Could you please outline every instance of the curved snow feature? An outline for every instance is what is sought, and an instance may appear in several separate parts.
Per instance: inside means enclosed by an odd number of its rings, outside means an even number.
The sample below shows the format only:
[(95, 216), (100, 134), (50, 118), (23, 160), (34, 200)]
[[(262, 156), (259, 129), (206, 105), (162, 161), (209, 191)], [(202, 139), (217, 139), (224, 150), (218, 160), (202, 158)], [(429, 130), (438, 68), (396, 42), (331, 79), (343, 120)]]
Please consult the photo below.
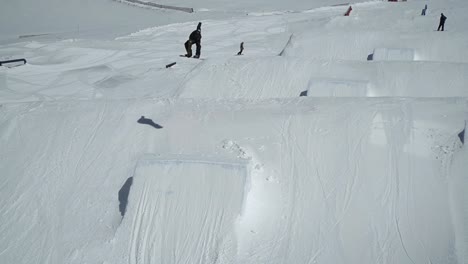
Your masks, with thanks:
[(372, 56), (372, 60), (377, 61), (413, 61), (414, 59), (414, 50), (412, 49), (405, 49), (385, 48), (376, 48), (373, 53)]
[[(278, 146), (270, 151), (277, 153), (276, 168), (280, 173), (278, 181), (282, 187), (276, 190), (276, 197), (281, 197), (281, 202), (277, 203), (273, 199), (257, 201), (258, 222), (248, 222), (242, 225), (238, 263), (413, 263), (436, 262), (455, 263), (448, 259), (455, 254), (455, 241), (458, 237), (451, 222), (454, 218), (449, 209), (451, 203), (446, 179), (448, 171), (440, 170), (435, 166), (429, 139), (424, 135), (430, 126), (420, 119), (420, 113), (407, 104), (399, 105), (401, 112), (390, 104), (379, 110), (370, 112), (349, 108), (353, 116), (340, 111), (330, 115), (315, 114), (290, 116), (278, 123), (279, 140)], [(442, 164), (450, 163), (451, 156), (458, 148), (456, 136), (452, 135), (444, 144), (455, 146), (438, 157)], [(333, 128), (326, 124), (339, 124), (343, 129)], [(429, 135), (435, 138), (441, 137), (435, 133)]]
[(319, 79), (315, 80), (310, 80), (307, 91), (307, 95), (319, 96), (328, 97), (363, 97), (367, 96), (368, 90), (368, 81), (351, 80), (329, 79)]
[[(202, 100), (119, 100), (3, 104), (0, 108), (0, 155), (2, 159), (1, 203), (0, 252), (7, 263), (30, 263), (36, 260), (42, 263), (194, 263), (197, 259), (204, 263), (237, 264), (356, 263), (413, 263), (457, 263), (455, 259), (464, 247), (462, 230), (466, 230), (463, 189), (453, 189), (449, 185), (463, 187), (466, 167), (465, 156), (454, 159), (461, 144), (457, 134), (463, 129), (468, 105), (465, 99), (338, 98), (331, 100), (321, 98), (260, 100), (255, 102)], [(122, 223), (116, 195), (128, 176), (135, 176)], [(252, 174), (242, 159), (213, 159), (192, 153), (224, 153), (230, 150), (238, 156), (252, 156)], [(136, 117), (149, 112), (156, 121), (164, 120), (164, 129), (158, 130), (136, 124)], [(140, 163), (135, 173), (135, 162), (145, 154), (155, 152), (165, 156)], [(175, 152), (190, 156), (174, 158), (164, 155)], [(248, 194), (243, 190), (249, 181), (252, 185)], [(451, 183), (452, 171), (457, 173), (457, 180)]]
[(300, 58), (288, 58), (278, 57), (254, 58), (235, 58), (224, 60), (207, 60), (202, 63), (186, 77), (184, 88), (180, 96), (184, 98), (235, 98), (255, 99), (297, 97), (301, 92), (308, 90), (307, 96), (364, 97), (392, 96), (413, 97), (447, 97), (468, 96), (466, 85), (468, 81), (468, 64), (437, 62), (369, 62), (347, 61), (312, 60)]
[[(468, 62), (468, 54), (458, 52), (466, 48), (466, 42), (461, 33), (454, 36), (441, 35), (437, 37), (428, 38), (428, 35), (414, 33), (379, 31), (347, 31), (338, 30), (334, 31), (317, 31), (296, 33), (292, 39), (290, 45), (283, 51), (283, 56), (304, 57), (328, 60), (350, 60), (365, 61), (370, 53), (379, 48), (387, 46), (387, 50), (398, 50), (407, 52), (403, 57), (399, 56), (399, 60), (408, 60), (411, 50), (413, 50), (415, 60), (423, 61)], [(353, 23), (346, 21), (347, 17), (333, 18), (329, 23), (323, 26), (332, 28), (336, 27), (335, 22), (340, 21), (339, 24)], [(400, 39), (405, 39), (404, 43)]]
[(135, 181), (130, 196), (127, 213), (118, 232), (116, 241), (124, 249), (129, 248), (124, 257), (126, 263), (138, 264), (149, 263), (214, 263), (228, 259), (232, 259), (236, 253), (236, 238), (233, 226), (241, 213), (247, 176), (246, 162), (233, 160), (227, 161), (197, 159), (193, 160), (175, 156), (169, 159), (164, 158), (155, 160), (147, 159), (139, 163), (134, 176)]

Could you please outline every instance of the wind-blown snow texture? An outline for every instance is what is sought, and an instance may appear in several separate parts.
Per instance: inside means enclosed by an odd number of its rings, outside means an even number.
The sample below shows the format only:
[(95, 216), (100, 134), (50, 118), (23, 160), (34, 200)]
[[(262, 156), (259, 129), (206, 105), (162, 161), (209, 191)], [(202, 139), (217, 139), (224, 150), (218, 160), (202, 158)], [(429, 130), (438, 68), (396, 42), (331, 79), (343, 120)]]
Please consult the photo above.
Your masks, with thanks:
[[(39, 8), (52, 10), (43, 20), (16, 18), (11, 13), (27, 14), (36, 8), (32, 1), (22, 0), (3, 5), (0, 18), (10, 20), (13, 26), (2, 30), (0, 60), (26, 57), (27, 65), (0, 69), (0, 263), (219, 263), (283, 264), (312, 263), (444, 263), (459, 264), (468, 262), (468, 204), (467, 187), (468, 153), (459, 136), (468, 121), (467, 1), (354, 2), (350, 17), (342, 16), (348, 7), (337, 1), (162, 1), (157, 3), (193, 7), (193, 14), (136, 7), (113, 1), (44, 1)], [(185, 40), (202, 19), (202, 60), (180, 58)], [(129, 177), (133, 177), (124, 217), (118, 194)], [(448, 17), (445, 33), (435, 31), (441, 11)], [(129, 27), (120, 28), (118, 21), (125, 15), (136, 18)], [(140, 116), (153, 120), (161, 129), (138, 123)], [(244, 42), (244, 55), (236, 56), (240, 42)], [(429, 9), (424, 17), (419, 14), (426, 3)], [(102, 20), (95, 19), (94, 13), (105, 16)], [(81, 32), (73, 29), (78, 22)], [(164, 66), (175, 61), (173, 68)]]

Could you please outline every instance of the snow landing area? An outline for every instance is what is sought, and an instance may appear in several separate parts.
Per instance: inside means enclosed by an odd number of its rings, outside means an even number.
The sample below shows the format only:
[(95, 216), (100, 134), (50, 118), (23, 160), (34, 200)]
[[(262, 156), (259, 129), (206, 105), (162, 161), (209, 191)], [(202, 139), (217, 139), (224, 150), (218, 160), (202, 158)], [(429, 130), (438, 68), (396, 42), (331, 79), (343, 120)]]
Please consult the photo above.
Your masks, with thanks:
[[(11, 14), (35, 10), (32, 1), (20, 0), (2, 6), (0, 19), (9, 18), (14, 26), (3, 29), (0, 59), (27, 58), (27, 65), (0, 69), (0, 263), (34, 264), (125, 263), (293, 264), (312, 263), (439, 263), (460, 264), (468, 262), (468, 176), (468, 153), (464, 144), (468, 117), (467, 1), (352, 2), (351, 16), (342, 16), (349, 6), (337, 1), (238, 1), (162, 1), (157, 3), (193, 7), (194, 13), (141, 8), (114, 1), (46, 1), (36, 10), (50, 9), (50, 16), (27, 16), (16, 20)], [(202, 60), (178, 57), (184, 52), (183, 43), (201, 20), (202, 24)], [(435, 32), (442, 11), (448, 18), (445, 32)], [(243, 56), (236, 56), (242, 41), (245, 48)], [(425, 4), (429, 4), (426, 16), (419, 16)], [(133, 16), (128, 28), (120, 27)]]

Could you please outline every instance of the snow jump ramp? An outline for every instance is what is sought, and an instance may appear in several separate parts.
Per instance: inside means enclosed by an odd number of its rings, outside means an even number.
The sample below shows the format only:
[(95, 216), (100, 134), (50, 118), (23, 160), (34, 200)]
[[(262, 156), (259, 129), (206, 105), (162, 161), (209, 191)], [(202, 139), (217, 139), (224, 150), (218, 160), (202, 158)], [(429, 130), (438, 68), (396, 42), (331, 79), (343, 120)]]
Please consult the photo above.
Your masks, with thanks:
[(375, 48), (372, 54), (368, 56), (368, 60), (379, 61), (414, 61), (415, 59), (415, 53), (413, 49), (403, 48)]
[(302, 92), (301, 96), (327, 97), (366, 97), (367, 95), (368, 86), (369, 82), (365, 80), (355, 80), (333, 79), (311, 79), (308, 85), (308, 89)]
[(236, 253), (236, 237), (234, 225), (242, 211), (245, 190), (248, 172), (247, 168), (248, 160), (213, 157), (205, 158), (175, 155), (162, 157), (149, 156), (139, 161), (134, 174), (134, 181), (130, 192), (127, 211), (116, 236), (116, 240), (121, 256), (117, 263), (132, 263), (136, 264), (157, 263), (215, 263), (219, 260), (232, 259)]

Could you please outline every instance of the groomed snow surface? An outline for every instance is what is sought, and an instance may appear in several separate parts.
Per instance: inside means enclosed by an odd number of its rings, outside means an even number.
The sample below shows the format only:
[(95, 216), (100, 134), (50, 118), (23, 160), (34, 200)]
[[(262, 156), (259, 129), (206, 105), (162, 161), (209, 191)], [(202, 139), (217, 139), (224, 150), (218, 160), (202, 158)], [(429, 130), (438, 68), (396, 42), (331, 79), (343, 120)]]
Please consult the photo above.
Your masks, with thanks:
[[(464, 144), (468, 118), (468, 21), (466, 0), (389, 2), (352, 2), (353, 10), (349, 17), (342, 16), (348, 7), (339, 1), (162, 1), (156, 3), (195, 8), (195, 13), (140, 8), (115, 1), (43, 1), (40, 8), (50, 8), (52, 16), (30, 23), (10, 14), (34, 10), (34, 1), (18, 0), (0, 11), (15, 27), (3, 30), (0, 60), (27, 58), (27, 65), (0, 69), (0, 263), (47, 263), (212, 264), (409, 263), (468, 263), (468, 152)], [(182, 58), (184, 41), (202, 19), (202, 60)], [(448, 17), (444, 32), (435, 32), (441, 12)], [(123, 29), (117, 22), (124, 15), (139, 17)], [(77, 11), (70, 21), (60, 10), (66, 8)], [(69, 29), (78, 22), (86, 27), (79, 33)], [(143, 116), (161, 127), (136, 122)], [(244, 55), (236, 56), (241, 41), (245, 43)], [(425, 16), (420, 16), (423, 5), (429, 5)], [(105, 20), (94, 19), (96, 14), (105, 14)], [(84, 22), (89, 8), (91, 21)], [(128, 35), (130, 28), (142, 29)], [(55, 33), (41, 35), (49, 29)]]

